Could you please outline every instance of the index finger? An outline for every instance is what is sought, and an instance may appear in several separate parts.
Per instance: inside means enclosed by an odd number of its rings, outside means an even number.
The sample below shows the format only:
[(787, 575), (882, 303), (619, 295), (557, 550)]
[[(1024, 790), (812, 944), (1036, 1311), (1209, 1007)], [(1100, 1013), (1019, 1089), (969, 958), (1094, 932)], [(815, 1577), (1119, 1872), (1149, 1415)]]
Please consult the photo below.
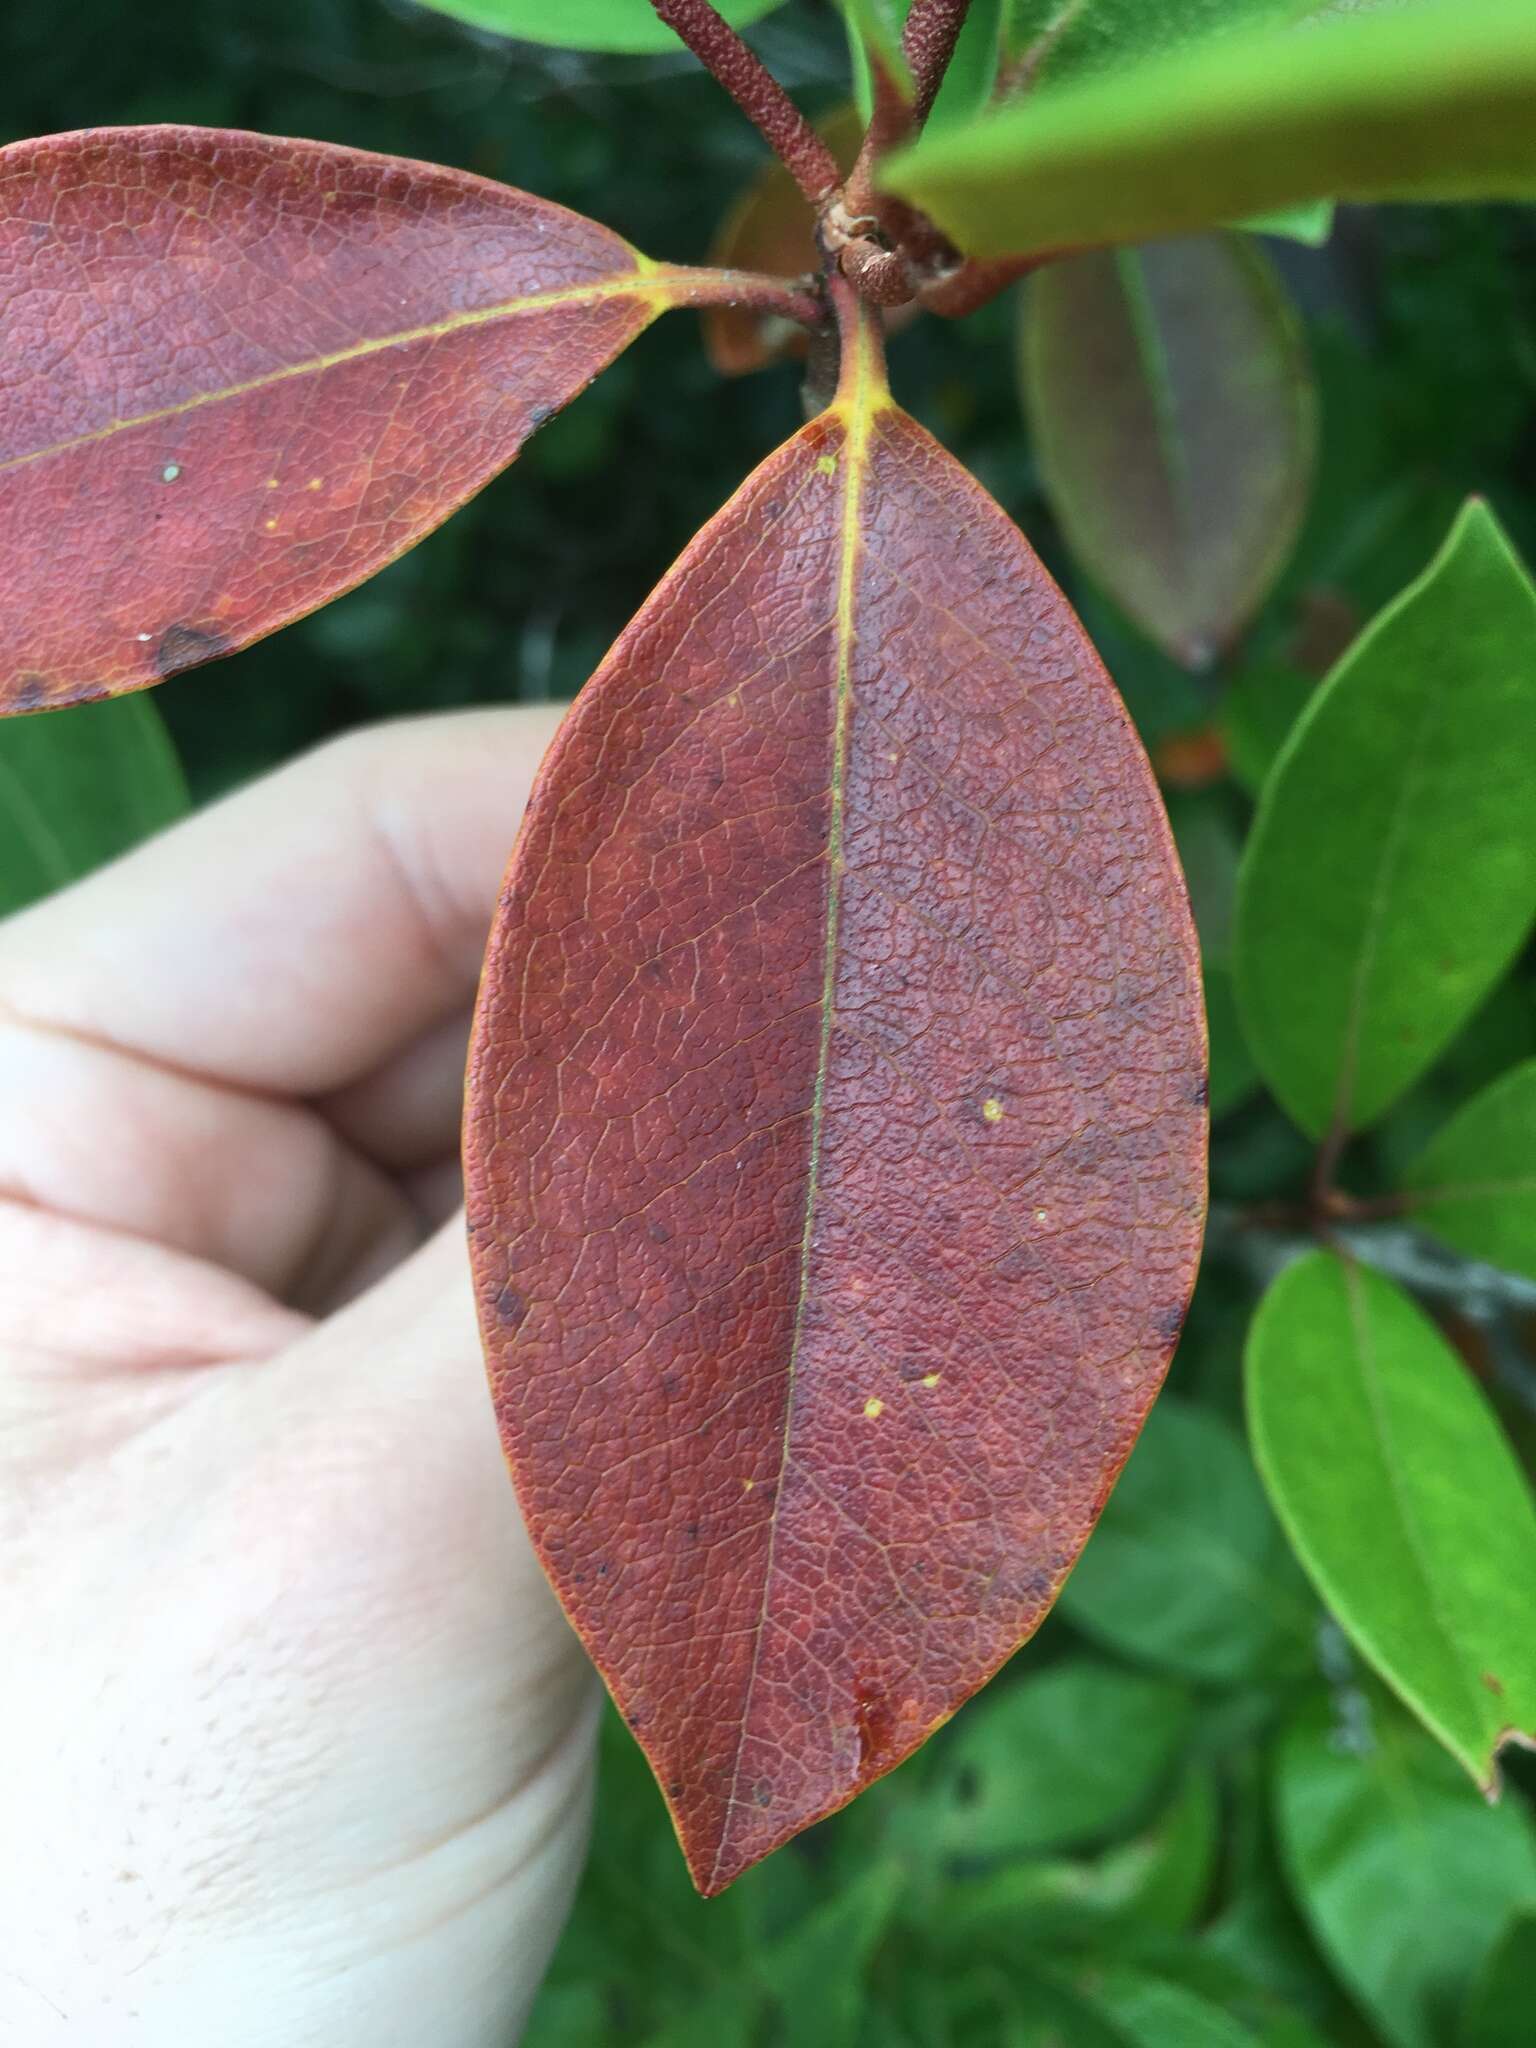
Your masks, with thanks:
[(92, 1040), (200, 1078), (260, 1093), (300, 1096), (328, 1093), (358, 1079), (463, 1007), (474, 988), (501, 877), (538, 765), (565, 707), (539, 706), (442, 715), (374, 728), (334, 743), (199, 814), (109, 868), (0, 926), (0, 1000), (30, 1023)]

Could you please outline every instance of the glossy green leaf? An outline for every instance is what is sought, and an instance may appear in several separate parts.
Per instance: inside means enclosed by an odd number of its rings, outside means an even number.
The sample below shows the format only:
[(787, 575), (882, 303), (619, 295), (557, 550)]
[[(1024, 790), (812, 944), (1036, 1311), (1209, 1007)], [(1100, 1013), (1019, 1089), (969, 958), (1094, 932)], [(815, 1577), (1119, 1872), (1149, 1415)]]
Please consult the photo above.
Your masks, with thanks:
[(1245, 1363), (1250, 1430), (1259, 1469), (1281, 1523), (1315, 1586), (1357, 1646), (1480, 1786), (1497, 1786), (1496, 1752), (1510, 1734), (1536, 1735), (1536, 1503), (1493, 1413), (1462, 1362), (1411, 1300), (1382, 1275), (1319, 1251), (1283, 1271), (1263, 1299), (1252, 1329)]
[(1529, 2048), (1536, 2031), (1536, 1904), (1511, 1915), (1473, 1984), (1457, 2038), (1458, 2048)]
[(1293, 1118), (1310, 1134), (1369, 1125), (1424, 1071), (1508, 965), (1536, 915), (1536, 805), (1532, 801), (1531, 764), (1536, 757), (1536, 591), (1487, 506), (1473, 500), (1426, 572), (1376, 618), (1308, 702), (1266, 784), (1241, 871), (1234, 962), (1248, 1043), (1268, 1083)]
[(102, 865), (184, 814), (189, 804), (184, 775), (164, 724), (150, 700), (133, 697), (0, 721), (0, 916), (18, 909)]
[(1047, 494), (1077, 559), (1162, 648), (1191, 668), (1204, 668), (1252, 616), (1286, 562), (1305, 508), (1315, 449), (1315, 396), (1299, 327), (1268, 257), (1249, 238), (1229, 232), (1071, 258), (1040, 271), (1024, 296), (1020, 357), (1031, 438)]
[(1278, 1749), (1275, 1792), (1281, 1847), (1295, 1895), (1322, 1948), (1393, 2048), (1442, 2048), (1470, 1981), (1482, 1964), (1508, 1912), (1536, 1899), (1536, 1847), (1528, 1815), (1516, 1800), (1488, 1807), (1433, 1742), (1384, 1702), (1365, 1718), (1337, 1725), (1332, 1702), (1318, 1698), (1300, 1713)]
[(969, 1858), (1047, 1850), (1090, 1841), (1148, 1804), (1168, 1776), (1189, 1727), (1190, 1703), (1182, 1689), (1153, 1678), (1079, 1658), (985, 1695), (956, 1723), (922, 1815), (922, 1839), (942, 1850)]
[[(421, 0), (424, 5), (474, 26), (503, 36), (566, 49), (637, 54), (676, 51), (680, 46), (676, 35), (659, 20), (647, 0), (513, 0)], [(714, 0), (719, 12), (737, 26), (747, 25), (771, 11), (781, 0)]]
[(1305, 1584), (1293, 1563), (1242, 1442), (1218, 1416), (1165, 1395), (1154, 1410), (1097, 1527), (1061, 1596), (1061, 1607), (1074, 1624), (1113, 1650), (1188, 1678), (1218, 1684), (1306, 1663), (1317, 1619)]
[(1207, 38), (1189, 48), (1036, 93), (961, 132), (930, 136), (890, 160), (882, 179), (890, 190), (924, 208), (967, 254), (998, 256), (1153, 239), (1324, 198), (1360, 201), (1536, 197), (1536, 46), (1528, 0), (1426, 0), (1421, 4)]
[(1404, 1188), (1414, 1196), (1413, 1217), (1459, 1251), (1536, 1280), (1536, 1059), (1514, 1068), (1474, 1098), (1442, 1129), (1404, 1177)]

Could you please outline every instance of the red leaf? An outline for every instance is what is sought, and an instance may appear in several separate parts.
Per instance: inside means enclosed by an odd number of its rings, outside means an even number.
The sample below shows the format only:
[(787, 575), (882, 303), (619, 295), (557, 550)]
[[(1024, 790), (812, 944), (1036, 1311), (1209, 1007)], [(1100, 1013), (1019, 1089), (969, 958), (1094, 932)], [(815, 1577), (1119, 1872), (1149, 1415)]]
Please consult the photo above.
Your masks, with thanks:
[(606, 229), (563, 208), (464, 173), (316, 143), (167, 127), (79, 132), (0, 150), (0, 595), (0, 710), (62, 704), (136, 688), (254, 640), (339, 595), (408, 549), (512, 459), (525, 438), (701, 276), (655, 266)]
[(657, 1771), (696, 1882), (708, 1894), (905, 1757), (1036, 1628), (1087, 1536), (1162, 1378), (1192, 1283), (1202, 1213), (1203, 1049), (1196, 953), (1167, 830), (1142, 751), (1078, 622), (1003, 512), (891, 401), (863, 344), (836, 404), (771, 458), (688, 550), (588, 685), (551, 752), (525, 822), (492, 940), (472, 1060), (467, 1166), (473, 1257), (500, 1425), (531, 1533), (558, 1592)]

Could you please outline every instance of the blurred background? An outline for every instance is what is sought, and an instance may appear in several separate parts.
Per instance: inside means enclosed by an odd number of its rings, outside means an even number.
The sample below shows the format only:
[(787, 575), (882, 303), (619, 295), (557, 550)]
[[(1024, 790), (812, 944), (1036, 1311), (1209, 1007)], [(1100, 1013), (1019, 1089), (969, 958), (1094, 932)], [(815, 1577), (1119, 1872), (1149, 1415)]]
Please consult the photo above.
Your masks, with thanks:
[[(1536, 1775), (1517, 1758), (1513, 1795), (1496, 1811), (1361, 1671), (1280, 1541), (1240, 1433), (1242, 1328), (1279, 1249), (1223, 1234), (1223, 1215), (1286, 1196), (1306, 1179), (1311, 1150), (1248, 1072), (1217, 1090), (1212, 1254), (1163, 1406), (1057, 1616), (1002, 1679), (914, 1762), (706, 1908), (693, 1898), (649, 1777), (620, 1726), (608, 1726), (594, 1862), (529, 2037), (535, 2048), (640, 2042), (655, 2048), (989, 2048), (1306, 2048), (1309, 2043), (1486, 2048), (1536, 2042), (1536, 1854), (1524, 1805)], [(1293, 711), (1370, 615), (1426, 565), (1468, 493), (1486, 493), (1526, 561), (1536, 560), (1536, 210), (1449, 206), (1341, 212), (1325, 247), (1267, 243), (1304, 324), (1321, 406), (1318, 470), (1290, 564), (1229, 651), (1197, 674), (1158, 649), (1078, 568), (1044, 496), (1021, 405), (1016, 302), (1007, 296), (964, 325), (923, 319), (892, 343), (893, 388), (1016, 517), (1081, 610), (1160, 767), (1210, 944), (1229, 898), (1254, 786)], [(439, 707), (570, 697), (699, 523), (801, 419), (794, 365), (726, 381), (710, 368), (691, 314), (661, 321), (462, 514), (375, 581), (278, 637), (157, 693), (198, 802), (351, 725)], [(723, 214), (764, 162), (755, 134), (687, 57), (605, 58), (502, 42), (395, 0), (72, 1), (65, 10), (13, 6), (0, 26), (0, 140), (102, 123), (181, 121), (312, 137), (459, 165), (594, 213), (659, 258), (704, 261)], [(1352, 1184), (1368, 1195), (1474, 1087), (1536, 1051), (1536, 1005), (1528, 960), (1501, 986), (1435, 1069), (1355, 1151)], [(1490, 1307), (1430, 1261), (1422, 1287), (1528, 1461), (1536, 1429), (1531, 1307), (1504, 1293)], [(845, 33), (833, 5), (793, 0), (751, 30), (751, 40), (813, 115), (849, 99)], [(1497, 1969), (1529, 1997), (1508, 2033), (1469, 2032), (1468, 1998), (1497, 1999)]]

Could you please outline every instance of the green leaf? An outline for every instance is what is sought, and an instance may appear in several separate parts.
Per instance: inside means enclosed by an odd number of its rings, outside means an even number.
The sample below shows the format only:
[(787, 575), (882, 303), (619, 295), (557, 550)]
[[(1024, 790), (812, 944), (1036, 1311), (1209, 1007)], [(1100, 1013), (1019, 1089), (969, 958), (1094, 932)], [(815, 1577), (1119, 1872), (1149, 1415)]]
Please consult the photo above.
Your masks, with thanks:
[(1395, 2048), (1437, 2048), (1508, 1912), (1536, 1899), (1536, 1848), (1528, 1817), (1517, 1802), (1486, 1806), (1441, 1751), (1384, 1702), (1363, 1727), (1335, 1728), (1329, 1702), (1317, 1699), (1301, 1712), (1278, 1749), (1275, 1792), (1282, 1851), (1299, 1905), (1330, 1960)]
[[(682, 46), (675, 34), (658, 19), (647, 0), (560, 0), (557, 6), (549, 0), (421, 0), (423, 4), (471, 25), (504, 36), (560, 48), (599, 52), (637, 54), (676, 51)], [(714, 0), (719, 12), (736, 27), (748, 24), (770, 12), (781, 0)]]
[(987, 106), (997, 79), (1008, 0), (971, 0), (971, 6), (924, 132), (932, 134), (967, 125)]
[(1217, 1684), (1306, 1663), (1317, 1617), (1241, 1441), (1225, 1423), (1203, 1410), (1165, 1395), (1155, 1408), (1102, 1517), (1061, 1596), (1061, 1608), (1075, 1625), (1114, 1651), (1192, 1679)]
[(856, 111), (867, 124), (873, 109), (873, 87), (870, 56), (875, 53), (908, 106), (914, 95), (913, 81), (901, 48), (901, 29), (907, 9), (899, 0), (840, 0), (848, 42)]
[(1282, 664), (1256, 663), (1243, 668), (1231, 683), (1223, 706), (1221, 722), (1232, 773), (1249, 793), (1257, 797), (1291, 730), (1315, 691), (1314, 678)]
[(1512, 1914), (1473, 1985), (1458, 2037), (1458, 2048), (1530, 2048), (1536, 2004), (1536, 1905)]
[(1054, 87), (1087, 75), (1120, 69), (1216, 35), (1265, 23), (1285, 24), (1303, 9), (1296, 0), (1047, 0), (1012, 0), (1007, 37), (1010, 68), (1022, 71), (1031, 92)]
[(1484, 1790), (1497, 1787), (1496, 1753), (1510, 1733), (1536, 1734), (1536, 1629), (1532, 1625), (1532, 1589), (1536, 1587), (1536, 1507), (1519, 1466), (1480, 1390), (1431, 1323), (1390, 1280), (1320, 1251), (1283, 1271), (1262, 1301), (1251, 1332), (1245, 1367), (1250, 1429), (1259, 1470), (1281, 1523), (1315, 1586), (1359, 1649)]
[(1256, 2037), (1246, 2028), (1184, 1986), (1120, 1964), (1073, 1973), (1032, 1959), (1016, 1973), (1018, 2001), (1024, 2023), (1019, 2039), (1022, 2048), (1134, 2048), (1258, 2048)]
[(1325, 246), (1332, 236), (1335, 209), (1332, 200), (1321, 199), (1281, 208), (1251, 217), (1237, 224), (1250, 233), (1264, 234), (1315, 248)]
[(1082, 1658), (1061, 1663), (1023, 1681), (989, 1691), (955, 1725), (933, 1787), (916, 1817), (925, 1843), (950, 1854), (980, 1857), (1060, 1848), (1098, 1838), (1148, 1804), (1170, 1773), (1189, 1726), (1191, 1705), (1182, 1688)]
[(989, 1951), (1011, 1961), (1017, 1950), (1021, 1927), (1028, 1927), (1031, 1946), (1049, 1952), (1064, 1944), (1103, 1938), (1107, 1930), (1173, 1935), (1190, 1925), (1203, 1908), (1211, 1889), (1220, 1837), (1218, 1800), (1212, 1776), (1196, 1772), (1146, 1831), (1093, 1857), (1016, 1860), (949, 1886), (934, 1937), (948, 1959), (968, 1962)]
[(1289, 1115), (1312, 1135), (1369, 1125), (1426, 1069), (1519, 950), (1536, 910), (1536, 808), (1531, 799), (1531, 761), (1536, 755), (1536, 592), (1487, 506), (1471, 501), (1427, 571), (1376, 618), (1310, 700), (1266, 783), (1241, 870), (1234, 965), (1249, 1048)]
[(722, 2044), (759, 2040), (769, 2028), (773, 2038), (789, 2042), (816, 2042), (819, 2048), (855, 2048), (867, 2000), (866, 1973), (870, 1957), (889, 1924), (903, 1881), (894, 1865), (877, 1863), (812, 1912), (754, 1959), (739, 1981), (726, 1984), (644, 2038), (645, 2048), (722, 2048)]
[(1003, 256), (1153, 239), (1317, 200), (1450, 200), (1536, 197), (1536, 43), (1527, 0), (1424, 0), (1426, 4), (1213, 37), (1182, 50), (1039, 93), (960, 132), (930, 136), (888, 160), (882, 182), (925, 210), (968, 255)]
[(0, 915), (8, 914), (95, 869), (185, 814), (190, 804), (179, 761), (159, 713), (145, 696), (132, 695), (96, 704), (0, 721)]
[(1461, 1252), (1536, 1280), (1536, 1059), (1514, 1068), (1468, 1103), (1438, 1134), (1404, 1177), (1404, 1189), (1413, 1195), (1413, 1217)]
[(1070, 258), (1040, 271), (1024, 295), (1021, 334), (1023, 385), (1033, 447), (1047, 494), (1077, 559), (1159, 646), (1190, 668), (1204, 669), (1250, 619), (1286, 563), (1305, 509), (1316, 440), (1315, 396), (1301, 333), (1271, 262), (1250, 239), (1228, 232)]
[[(973, 0), (929, 118), (926, 132), (938, 132), (968, 123), (988, 103), (997, 77), (1008, 0)], [(872, 93), (867, 47), (881, 51), (888, 70), (910, 91), (910, 74), (900, 53), (900, 34), (911, 0), (842, 0), (850, 47), (856, 103), (866, 121), (871, 111)]]
[(1135, 2048), (1258, 2048), (1254, 2036), (1248, 2029), (1184, 1987), (1127, 1967), (1112, 1967), (1093, 1977), (1092, 1986), (1095, 2004), (1109, 2014)]

